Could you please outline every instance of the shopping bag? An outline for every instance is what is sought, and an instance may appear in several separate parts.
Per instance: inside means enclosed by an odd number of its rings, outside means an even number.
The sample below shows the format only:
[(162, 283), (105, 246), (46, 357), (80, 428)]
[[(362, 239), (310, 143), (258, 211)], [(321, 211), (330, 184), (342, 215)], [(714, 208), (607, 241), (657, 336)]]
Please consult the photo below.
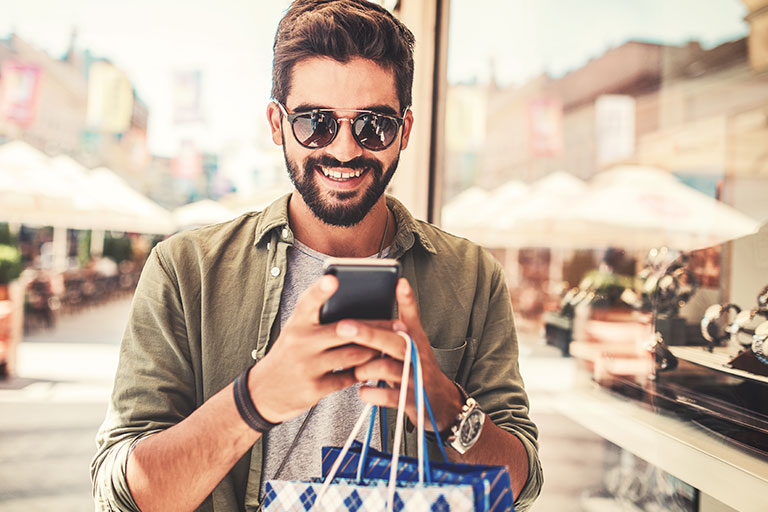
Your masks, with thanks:
[[(472, 486), (475, 504), (468, 510), (496, 512), (514, 512), (514, 498), (511, 488), (510, 476), (506, 466), (494, 466), (432, 461), (430, 474), (432, 483)], [(385, 481), (388, 477), (392, 455), (369, 447), (362, 475), (365, 480), (374, 480)], [(355, 479), (364, 445), (355, 440), (341, 463), (337, 477)], [(398, 483), (416, 482), (418, 478), (418, 459), (411, 457), (400, 457), (397, 477)], [(342, 450), (337, 447), (322, 447), (322, 473), (325, 477)]]
[[(361, 512), (380, 512), (384, 510), (387, 498), (387, 482), (383, 480), (371, 480), (360, 482), (354, 479), (346, 479), (336, 477), (318, 504), (316, 500), (323, 483), (322, 479), (304, 482), (273, 480), (268, 481), (265, 488), (265, 511), (275, 510), (297, 512), (305, 512), (311, 510)], [(440, 512), (473, 510), (473, 488), (468, 485), (453, 485), (406, 483), (399, 483), (396, 488), (393, 500), (393, 511), (420, 512), (429, 511)]]
[[(415, 343), (405, 333), (400, 333), (406, 341), (407, 347), (402, 376), (394, 441), (394, 446), (401, 446), (405, 405), (410, 367), (414, 366), (414, 383), (417, 411), (417, 458), (401, 457), (397, 450), (389, 454), (370, 449), (369, 444), (374, 423), (375, 411), (371, 405), (366, 406), (343, 448), (322, 448), (324, 478), (301, 482), (273, 480), (268, 481), (265, 488), (264, 512), (325, 510), (372, 511), (392, 510), (477, 511), (514, 511), (512, 493), (509, 486), (509, 476), (506, 467), (482, 466), (449, 463), (441, 446), (444, 462), (433, 465), (425, 454), (426, 437), (424, 427), (425, 408), (429, 413), (433, 428), (437, 429), (423, 385), (421, 368)], [(372, 412), (365, 444), (354, 441), (365, 419)]]

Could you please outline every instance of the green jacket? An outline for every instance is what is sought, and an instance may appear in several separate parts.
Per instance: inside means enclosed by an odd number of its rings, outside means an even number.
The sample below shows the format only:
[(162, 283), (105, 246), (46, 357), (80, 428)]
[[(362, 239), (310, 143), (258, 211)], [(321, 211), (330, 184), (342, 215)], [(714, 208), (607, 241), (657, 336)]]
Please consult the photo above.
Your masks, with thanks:
[[(295, 242), (286, 214), (290, 195), (284, 196), (260, 212), (249, 213), (225, 223), (178, 234), (156, 246), (144, 267), (120, 350), (120, 360), (106, 418), (97, 435), (97, 452), (90, 467), (97, 510), (138, 511), (125, 479), (128, 454), (138, 440), (180, 422), (267, 352), (279, 333), (278, 311), (287, 263), (286, 250)], [(495, 424), (519, 437), (528, 452), (529, 479), (516, 504), (523, 511), (541, 491), (542, 475), (537, 450), (537, 428), (528, 416), (528, 401), (518, 367), (518, 349), (509, 295), (499, 263), (480, 247), (413, 218), (404, 206), (391, 196), (386, 199), (395, 216), (398, 228), (388, 256), (399, 259), (417, 298), (424, 327), (442, 371), (475, 398)], [(262, 463), (261, 440), (233, 468), (197, 510), (222, 512), (248, 509), (257, 506)], [(415, 454), (416, 443), (413, 431), (405, 439), (406, 453)]]

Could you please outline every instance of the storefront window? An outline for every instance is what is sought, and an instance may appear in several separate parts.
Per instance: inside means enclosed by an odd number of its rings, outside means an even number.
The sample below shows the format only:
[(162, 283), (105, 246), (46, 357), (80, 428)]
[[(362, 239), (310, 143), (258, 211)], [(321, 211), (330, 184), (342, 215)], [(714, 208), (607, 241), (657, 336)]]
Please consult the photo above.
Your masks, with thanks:
[[(766, 233), (759, 228), (768, 220), (768, 123), (768, 2), (728, 0), (708, 2), (706, 13), (699, 2), (523, 2), (451, 0), (450, 11), (441, 220), (443, 227), (486, 246), (505, 268), (524, 354), (550, 351), (571, 361), (602, 392), (558, 410), (642, 462), (636, 464), (620, 455), (601, 456), (594, 462), (604, 469), (597, 490), (584, 499), (630, 500), (642, 510), (692, 510), (711, 499), (739, 510), (749, 509), (749, 499), (721, 490), (696, 467), (697, 455), (727, 450), (722, 459), (743, 471), (734, 475), (743, 485), (752, 463), (768, 458), (768, 350), (761, 348), (768, 328), (765, 261)], [(669, 485), (625, 490), (647, 466), (661, 471)], [(642, 438), (645, 427), (665, 435)], [(763, 463), (757, 473), (768, 483), (768, 471)], [(563, 397), (581, 387), (567, 383)], [(694, 448), (679, 459), (683, 443)]]

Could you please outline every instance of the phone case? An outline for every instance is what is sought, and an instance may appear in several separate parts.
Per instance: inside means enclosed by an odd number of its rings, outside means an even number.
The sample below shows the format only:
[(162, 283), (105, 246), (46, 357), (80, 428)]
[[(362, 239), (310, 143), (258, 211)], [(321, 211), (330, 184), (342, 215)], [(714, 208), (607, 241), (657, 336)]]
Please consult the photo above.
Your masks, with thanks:
[(391, 319), (395, 302), (395, 289), (400, 273), (400, 263), (393, 259), (356, 259), (332, 258), (325, 264), (325, 273), (335, 275), (339, 281), (339, 288), (320, 309), (320, 323), (330, 323), (345, 319)]

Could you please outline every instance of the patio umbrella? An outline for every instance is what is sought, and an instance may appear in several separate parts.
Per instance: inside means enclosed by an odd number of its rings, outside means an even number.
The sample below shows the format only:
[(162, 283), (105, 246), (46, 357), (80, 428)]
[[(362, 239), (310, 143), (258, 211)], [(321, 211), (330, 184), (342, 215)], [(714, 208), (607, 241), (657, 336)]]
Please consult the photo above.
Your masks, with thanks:
[(115, 226), (108, 228), (114, 230), (150, 234), (172, 234), (176, 229), (174, 221), (170, 212), (134, 189), (113, 171), (105, 167), (99, 167), (90, 172), (93, 190), (98, 192), (102, 197), (108, 198), (113, 207), (112, 210)]
[(177, 227), (181, 229), (206, 225), (220, 223), (232, 219), (237, 215), (229, 209), (216, 201), (208, 199), (198, 201), (181, 206), (173, 210), (172, 214)]
[(660, 168), (640, 166), (619, 166), (601, 173), (594, 177), (586, 194), (569, 208), (569, 215), (560, 218), (554, 230), (569, 243), (644, 249), (660, 246), (666, 246), (680, 250), (691, 250), (709, 246), (752, 233), (760, 227), (758, 221), (719, 201), (683, 183), (670, 173)]
[(488, 191), (479, 187), (472, 187), (461, 192), (452, 200), (443, 207), (441, 213), (441, 221), (443, 228), (450, 232), (460, 236), (471, 238), (478, 221), (478, 212), (481, 212), (487, 205), (491, 195)]
[(484, 245), (492, 247), (559, 246), (558, 233), (553, 231), (555, 224), (562, 218), (567, 218), (570, 214), (570, 205), (584, 195), (587, 185), (580, 179), (564, 171), (555, 171), (533, 183), (526, 194), (517, 200), (508, 202), (506, 209), (497, 208), (489, 217), (488, 228), (482, 232), (479, 241)]

